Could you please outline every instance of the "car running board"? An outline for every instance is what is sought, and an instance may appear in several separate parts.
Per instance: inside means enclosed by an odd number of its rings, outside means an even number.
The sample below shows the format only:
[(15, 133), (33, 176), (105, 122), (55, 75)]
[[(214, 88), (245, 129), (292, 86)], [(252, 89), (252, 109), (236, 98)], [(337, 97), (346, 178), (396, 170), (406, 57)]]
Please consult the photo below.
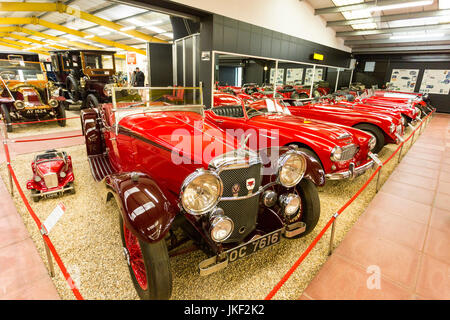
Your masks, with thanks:
[(92, 175), (96, 181), (100, 181), (108, 175), (113, 173), (114, 172), (110, 163), (109, 159), (107, 155), (101, 154), (103, 155), (92, 155), (88, 157), (89, 162)]

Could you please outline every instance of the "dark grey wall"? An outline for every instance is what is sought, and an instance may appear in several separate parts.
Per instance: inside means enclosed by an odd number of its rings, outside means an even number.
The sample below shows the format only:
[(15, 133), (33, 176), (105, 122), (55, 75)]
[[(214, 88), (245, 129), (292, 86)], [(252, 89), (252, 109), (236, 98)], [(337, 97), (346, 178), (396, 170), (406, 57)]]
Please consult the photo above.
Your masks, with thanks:
[(236, 74), (236, 67), (224, 66), (220, 66), (218, 71), (219, 75), (218, 81), (219, 80), (219, 85), (225, 85), (236, 86), (235, 80)]
[[(213, 50), (253, 56), (302, 62), (318, 63), (328, 65), (340, 67), (349, 67), (351, 57), (350, 53), (284, 34), (240, 21), (214, 14), (208, 17), (202, 17), (200, 27), (201, 47), (201, 51), (207, 51), (212, 52)], [(202, 61), (200, 64), (200, 77), (204, 84), (204, 102), (206, 106), (211, 106), (211, 65), (212, 61)], [(324, 55), (324, 60), (319, 62), (311, 59), (313, 53), (319, 53)]]
[[(412, 55), (400, 54), (395, 55), (359, 55), (355, 57), (358, 62), (354, 74), (353, 81), (361, 82), (367, 86), (375, 84), (381, 87), (390, 81), (391, 74), (393, 69), (420, 69), (416, 83), (415, 92), (419, 91), (425, 69), (450, 69), (450, 54), (416, 54)], [(431, 102), (437, 109), (440, 112), (450, 113), (450, 95), (430, 94)], [(364, 72), (365, 61), (376, 61), (375, 72)]]
[(150, 64), (150, 78), (149, 80), (150, 86), (156, 87), (161, 86), (171, 86), (173, 83), (172, 53), (172, 45), (163, 43), (148, 43), (149, 48), (148, 53)]

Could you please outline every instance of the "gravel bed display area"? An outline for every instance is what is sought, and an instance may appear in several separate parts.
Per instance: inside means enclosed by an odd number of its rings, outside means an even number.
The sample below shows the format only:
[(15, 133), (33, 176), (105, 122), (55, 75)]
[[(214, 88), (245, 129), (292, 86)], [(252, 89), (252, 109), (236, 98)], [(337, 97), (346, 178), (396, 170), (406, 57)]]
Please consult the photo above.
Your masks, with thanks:
[[(12, 165), (32, 207), (43, 222), (59, 202), (63, 202), (68, 210), (51, 232), (50, 237), (65, 264), (85, 299), (139, 299), (132, 283), (123, 253), (119, 229), (118, 209), (113, 201), (105, 202), (100, 184), (94, 181), (91, 175), (84, 144), (63, 149), (72, 157), (75, 177), (76, 194), (42, 200), (34, 204), (25, 183), (32, 175), (30, 165), (35, 154), (28, 154), (17, 156)], [(198, 250), (171, 258), (171, 265), (173, 276), (173, 290), (172, 299), (263, 299), (285, 274), (324, 226), (330, 218), (367, 180), (374, 170), (368, 172), (352, 181), (328, 181), (325, 187), (319, 189), (321, 208), (321, 218), (315, 230), (306, 237), (292, 240), (284, 239), (278, 244), (231, 264), (223, 270), (205, 277), (199, 277), (197, 264), (208, 256)], [(329, 230), (309, 255), (273, 299), (297, 299), (328, 258)], [(339, 244), (374, 196), (376, 179), (367, 188), (360, 196), (339, 218), (336, 225), (335, 246)], [(43, 261), (47, 266), (47, 260), (41, 236), (16, 191), (13, 198), (17, 208), (37, 247)], [(55, 263), (56, 276), (52, 279), (62, 299), (75, 299), (61, 273)], [(382, 169), (381, 184), (385, 181), (396, 165), (398, 155)], [(389, 144), (378, 154), (382, 160), (387, 159), (398, 146)], [(7, 185), (8, 179), (6, 165), (2, 164), (0, 168), (1, 177)], [(403, 155), (410, 146), (409, 141), (403, 149)], [(48, 128), (38, 131), (44, 134)], [(405, 137), (412, 131), (408, 129)]]

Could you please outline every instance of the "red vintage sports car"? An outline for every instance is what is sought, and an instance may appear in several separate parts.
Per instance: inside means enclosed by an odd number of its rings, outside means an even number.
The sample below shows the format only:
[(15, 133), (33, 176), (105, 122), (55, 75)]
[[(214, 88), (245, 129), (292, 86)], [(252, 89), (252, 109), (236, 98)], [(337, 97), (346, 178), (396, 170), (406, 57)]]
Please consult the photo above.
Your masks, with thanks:
[(139, 89), (142, 99), (117, 102), (113, 88), (113, 103), (104, 104), (95, 109), (86, 109), (81, 112), (81, 118), (91, 170), (95, 180), (102, 181), (105, 187), (105, 199), (115, 199), (119, 212), (123, 248), (133, 282), (140, 297), (146, 299), (167, 299), (171, 296), (172, 280), (169, 256), (185, 239), (180, 237), (179, 228), (211, 257), (199, 263), (200, 274), (205, 275), (221, 270), (230, 263), (279, 242), (282, 235), (288, 238), (304, 236), (313, 230), (320, 216), (320, 204), (316, 185), (322, 186), (325, 182), (324, 172), (314, 158), (294, 147), (268, 148), (257, 153), (245, 147), (245, 140), (241, 143), (204, 117), (204, 107), (200, 103), (201, 91), (185, 88), (183, 106), (157, 102), (165, 90)]
[(288, 108), (292, 115), (299, 116), (305, 118), (326, 121), (356, 128), (366, 132), (376, 139), (376, 144), (370, 152), (377, 153), (388, 143), (398, 143), (402, 141), (403, 127), (401, 114), (389, 114), (385, 113), (354, 109), (347, 106), (328, 102), (310, 103), (303, 103), (293, 100), (286, 100), (284, 101), (274, 101), (274, 103), (280, 103), (288, 106)]
[(35, 202), (39, 201), (41, 197), (51, 196), (53, 195), (62, 194), (68, 190), (71, 194), (75, 193), (74, 182), (74, 176), (71, 157), (65, 152), (52, 149), (37, 155), (31, 165), (33, 174), (33, 178), (27, 181), (27, 189), (31, 190), (31, 194), (32, 198)]
[[(291, 115), (289, 110), (284, 106), (274, 103), (269, 98), (246, 105), (240, 100), (232, 95), (222, 94), (215, 94), (213, 108), (205, 111), (206, 117), (223, 129), (233, 130), (236, 135), (253, 132), (255, 136), (264, 136), (269, 138), (269, 145), (278, 145), (283, 146), (296, 145), (304, 152), (309, 154), (320, 162), (326, 174), (327, 179), (336, 180), (350, 178), (355, 178), (374, 166), (376, 156), (369, 151), (374, 148), (376, 142), (374, 137), (362, 131), (357, 129)], [(250, 144), (251, 148), (258, 149), (260, 146)]]

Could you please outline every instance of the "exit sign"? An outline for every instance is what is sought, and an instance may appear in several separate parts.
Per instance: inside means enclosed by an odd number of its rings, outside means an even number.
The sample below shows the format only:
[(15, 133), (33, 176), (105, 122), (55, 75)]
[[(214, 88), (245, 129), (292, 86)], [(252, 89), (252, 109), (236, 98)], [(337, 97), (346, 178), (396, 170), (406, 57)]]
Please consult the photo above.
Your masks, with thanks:
[(313, 59), (316, 60), (318, 60), (323, 61), (324, 59), (324, 55), (318, 53), (314, 53), (313, 55)]

